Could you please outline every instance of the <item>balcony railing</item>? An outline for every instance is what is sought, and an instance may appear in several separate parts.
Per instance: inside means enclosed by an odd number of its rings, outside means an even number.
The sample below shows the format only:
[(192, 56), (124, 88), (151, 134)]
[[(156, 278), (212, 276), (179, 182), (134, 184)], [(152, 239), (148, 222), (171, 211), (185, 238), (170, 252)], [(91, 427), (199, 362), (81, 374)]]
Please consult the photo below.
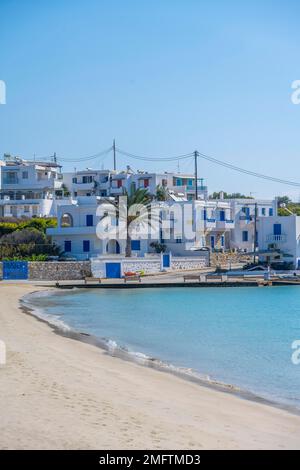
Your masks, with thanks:
[(274, 243), (279, 243), (277, 242), (285, 243), (287, 241), (287, 237), (286, 234), (277, 235), (271, 234), (269, 235), (267, 235), (266, 240), (267, 242)]

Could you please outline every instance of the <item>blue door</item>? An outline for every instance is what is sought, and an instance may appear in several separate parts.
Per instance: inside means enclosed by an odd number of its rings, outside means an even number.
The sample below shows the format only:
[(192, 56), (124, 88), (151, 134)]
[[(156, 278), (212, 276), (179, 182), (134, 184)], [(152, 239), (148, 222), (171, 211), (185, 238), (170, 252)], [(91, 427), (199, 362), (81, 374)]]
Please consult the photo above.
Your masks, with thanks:
[(211, 236), (211, 248), (214, 249), (215, 247), (215, 237), (213, 236)]
[(109, 278), (121, 278), (121, 263), (106, 263), (106, 277)]
[(28, 262), (26, 261), (3, 261), (3, 279), (8, 280), (24, 280), (28, 279)]
[(273, 227), (273, 234), (276, 235), (281, 235), (281, 224), (274, 224)]
[(166, 268), (170, 267), (170, 255), (168, 254), (163, 254), (163, 267)]
[(226, 211), (222, 210), (220, 212), (220, 221), (225, 221), (225, 212)]

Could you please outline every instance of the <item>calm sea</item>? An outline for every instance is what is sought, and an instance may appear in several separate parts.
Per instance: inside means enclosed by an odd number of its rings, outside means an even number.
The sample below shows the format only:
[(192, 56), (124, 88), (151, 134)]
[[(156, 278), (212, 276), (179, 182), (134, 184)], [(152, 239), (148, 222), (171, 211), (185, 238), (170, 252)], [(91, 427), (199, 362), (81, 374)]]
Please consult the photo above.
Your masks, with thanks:
[(32, 296), (31, 302), (47, 319), (79, 331), (89, 333), (108, 340), (112, 344), (126, 349), (131, 353), (139, 353), (159, 359), (176, 367), (192, 369), (203, 377), (233, 385), (265, 398), (300, 408), (300, 365), (294, 365), (291, 359), (293, 351), (291, 346), (294, 340), (300, 340), (300, 289), (296, 286), (288, 287), (256, 288), (198, 288), (108, 289), (80, 289), (52, 295)]

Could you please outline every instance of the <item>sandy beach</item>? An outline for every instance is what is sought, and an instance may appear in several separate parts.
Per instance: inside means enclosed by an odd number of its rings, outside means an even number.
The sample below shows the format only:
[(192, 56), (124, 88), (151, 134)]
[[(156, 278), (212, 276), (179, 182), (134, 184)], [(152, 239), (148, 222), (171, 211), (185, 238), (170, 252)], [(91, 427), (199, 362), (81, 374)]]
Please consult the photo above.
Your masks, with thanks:
[(300, 417), (289, 412), (195, 384), (172, 375), (109, 356), (101, 349), (54, 333), (51, 327), (20, 310), (19, 299), (26, 294), (42, 288), (34, 285), (0, 284), (0, 339), (6, 342), (7, 350), (7, 364), (0, 367), (0, 449), (216, 449), (300, 449)]

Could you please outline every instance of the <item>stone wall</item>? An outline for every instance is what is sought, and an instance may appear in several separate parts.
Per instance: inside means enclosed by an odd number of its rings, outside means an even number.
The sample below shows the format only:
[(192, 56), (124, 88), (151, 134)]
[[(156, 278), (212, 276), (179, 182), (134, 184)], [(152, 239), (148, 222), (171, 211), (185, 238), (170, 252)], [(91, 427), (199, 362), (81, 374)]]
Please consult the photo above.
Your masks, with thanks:
[(83, 279), (86, 277), (91, 276), (91, 266), (90, 261), (77, 262), (73, 262), (29, 262), (29, 280), (78, 280)]
[(184, 270), (201, 269), (207, 266), (208, 266), (208, 264), (206, 258), (201, 258), (199, 257), (198, 259), (192, 258), (174, 258), (173, 256), (172, 261), (172, 269), (175, 270)]
[(153, 260), (149, 259), (137, 259), (123, 260), (122, 264), (123, 272), (131, 272), (142, 271), (146, 274), (156, 273), (161, 271), (161, 263), (160, 259), (161, 258)]
[(229, 264), (236, 264), (240, 263), (245, 264), (252, 261), (254, 256), (250, 256), (246, 254), (225, 252), (225, 253), (219, 252), (221, 253), (211, 253), (210, 259), (210, 263), (212, 267), (220, 266), (224, 266), (228, 267)]

